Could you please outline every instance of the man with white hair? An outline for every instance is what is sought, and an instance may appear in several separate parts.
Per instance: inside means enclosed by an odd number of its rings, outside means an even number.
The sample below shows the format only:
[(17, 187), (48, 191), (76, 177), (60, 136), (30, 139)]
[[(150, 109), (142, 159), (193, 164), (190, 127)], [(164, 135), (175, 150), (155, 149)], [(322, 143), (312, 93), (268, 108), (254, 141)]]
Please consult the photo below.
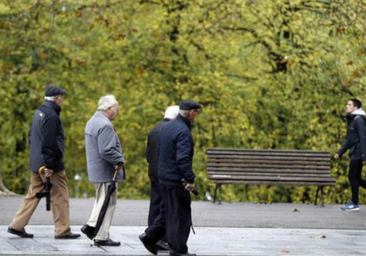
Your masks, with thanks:
[(63, 158), (64, 154), (64, 142), (65, 140), (63, 127), (59, 116), (66, 91), (57, 86), (53, 85), (46, 88), (45, 93), (45, 103), (35, 111), (29, 133), (30, 153), (30, 169), (32, 173), (28, 192), (11, 224), (9, 225), (8, 232), (23, 238), (33, 238), (33, 234), (27, 233), (24, 228), (28, 223), (40, 200), (35, 195), (43, 190), (46, 177), (50, 177), (50, 181), (53, 186), (50, 192), (51, 206), (54, 220), (55, 230), (54, 228), (55, 239), (76, 239), (81, 235), (72, 233), (71, 234), (69, 218), (69, 197), (66, 174), (65, 174)]
[[(86, 149), (87, 165), (89, 180), (93, 183), (96, 190), (96, 200), (90, 217), (87, 223), (83, 226), (81, 230), (88, 238), (93, 239), (93, 236), (97, 220), (105, 199), (108, 189), (108, 185), (112, 182), (115, 171), (118, 171), (115, 181), (121, 181), (125, 179), (124, 166), (124, 160), (121, 145), (118, 136), (115, 131), (111, 122), (114, 120), (119, 112), (119, 104), (113, 95), (107, 95), (100, 98), (97, 111), (89, 120), (85, 128), (85, 145)], [(109, 237), (109, 232), (117, 201), (117, 190), (115, 190), (111, 197), (103, 222), (100, 229), (94, 239), (95, 246), (120, 246), (120, 242), (114, 241)]]
[(170, 248), (169, 256), (196, 256), (196, 254), (188, 252), (187, 242), (192, 224), (190, 191), (195, 191), (195, 176), (192, 165), (194, 150), (193, 138), (191, 132), (192, 125), (198, 115), (201, 105), (191, 100), (182, 100), (179, 106), (179, 114), (176, 119), (171, 121), (164, 125), (160, 133), (159, 148), (158, 175), (162, 200), (161, 213), (155, 221), (153, 225), (147, 229), (138, 237), (147, 250), (153, 254), (158, 255), (156, 243), (165, 236)]
[[(169, 106), (165, 112), (164, 119), (151, 130), (148, 135), (146, 154), (146, 158), (149, 165), (149, 176), (151, 185), (150, 200), (150, 204), (148, 218), (148, 228), (152, 226), (160, 213), (160, 206), (162, 202), (162, 196), (160, 190), (158, 175), (159, 144), (160, 138), (160, 133), (162, 128), (166, 124), (171, 120), (176, 118), (179, 112), (179, 106)], [(164, 240), (163, 238), (162, 240), (157, 242), (156, 247), (160, 250), (169, 250), (169, 247)]]

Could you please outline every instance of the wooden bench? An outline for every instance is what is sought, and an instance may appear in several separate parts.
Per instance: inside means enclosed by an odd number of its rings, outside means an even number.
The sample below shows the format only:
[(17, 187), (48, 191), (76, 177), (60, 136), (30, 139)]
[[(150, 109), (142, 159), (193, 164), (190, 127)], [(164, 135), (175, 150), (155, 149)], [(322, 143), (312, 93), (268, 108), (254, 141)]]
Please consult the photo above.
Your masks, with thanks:
[(324, 186), (335, 186), (335, 179), (331, 177), (330, 172), (331, 166), (330, 157), (330, 153), (325, 151), (284, 150), (263, 150), (241, 149), (208, 148), (206, 152), (207, 156), (207, 172), (208, 178), (216, 184), (213, 202), (216, 202), (216, 198), (217, 190), (219, 190), (219, 205), (221, 202), (221, 186), (224, 184), (243, 184), (266, 185), (284, 185), (307, 186), (317, 186), (315, 201), (315, 205), (317, 204), (318, 194), (321, 190), (321, 205), (324, 206)]

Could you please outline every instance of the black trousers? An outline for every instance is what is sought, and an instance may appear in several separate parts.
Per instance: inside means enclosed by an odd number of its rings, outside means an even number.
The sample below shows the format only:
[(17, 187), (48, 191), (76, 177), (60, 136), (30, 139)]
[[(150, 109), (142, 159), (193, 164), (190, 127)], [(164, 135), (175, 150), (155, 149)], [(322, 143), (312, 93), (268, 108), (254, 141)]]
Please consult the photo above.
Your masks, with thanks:
[(146, 230), (147, 235), (150, 240), (155, 243), (165, 236), (168, 243), (174, 252), (184, 254), (188, 252), (187, 242), (188, 240), (192, 223), (191, 210), (191, 198), (189, 192), (182, 186), (169, 186), (160, 184), (160, 187), (163, 200), (160, 210), (161, 210), (159, 215), (155, 221), (155, 223)]
[(361, 178), (362, 166), (363, 168), (362, 160), (351, 160), (349, 170), (349, 179), (351, 187), (352, 195), (352, 202), (357, 205), (358, 205), (359, 201), (359, 188), (360, 186), (366, 189), (366, 180), (365, 180)]
[(159, 215), (160, 213), (160, 209), (162, 201), (162, 196), (160, 190), (160, 186), (158, 182), (151, 181), (150, 203), (148, 218), (148, 227), (152, 226), (154, 224), (155, 220)]

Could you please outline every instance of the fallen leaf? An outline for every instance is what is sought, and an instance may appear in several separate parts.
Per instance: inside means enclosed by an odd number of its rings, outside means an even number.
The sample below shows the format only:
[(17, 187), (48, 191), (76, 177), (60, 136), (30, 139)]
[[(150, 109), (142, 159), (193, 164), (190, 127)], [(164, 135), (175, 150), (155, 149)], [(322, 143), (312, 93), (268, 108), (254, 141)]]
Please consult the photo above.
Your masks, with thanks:
[(283, 249), (282, 252), (284, 254), (290, 253), (290, 251), (286, 249)]
[(315, 239), (324, 239), (327, 237), (324, 235), (317, 235), (316, 234)]

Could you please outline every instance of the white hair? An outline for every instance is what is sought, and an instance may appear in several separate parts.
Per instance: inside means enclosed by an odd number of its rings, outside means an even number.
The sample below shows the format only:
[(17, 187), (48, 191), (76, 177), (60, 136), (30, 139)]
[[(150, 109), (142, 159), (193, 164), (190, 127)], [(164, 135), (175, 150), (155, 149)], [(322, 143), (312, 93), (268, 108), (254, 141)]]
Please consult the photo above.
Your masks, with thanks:
[(48, 96), (44, 97), (46, 99), (44, 100), (53, 101), (55, 100), (55, 97), (53, 96)]
[(114, 95), (106, 95), (102, 97), (101, 97), (98, 102), (98, 110), (102, 111), (106, 111), (109, 108), (114, 106), (118, 104), (118, 103)]
[(173, 119), (175, 119), (177, 116), (179, 112), (179, 106), (170, 106), (166, 109), (165, 113), (164, 118)]

